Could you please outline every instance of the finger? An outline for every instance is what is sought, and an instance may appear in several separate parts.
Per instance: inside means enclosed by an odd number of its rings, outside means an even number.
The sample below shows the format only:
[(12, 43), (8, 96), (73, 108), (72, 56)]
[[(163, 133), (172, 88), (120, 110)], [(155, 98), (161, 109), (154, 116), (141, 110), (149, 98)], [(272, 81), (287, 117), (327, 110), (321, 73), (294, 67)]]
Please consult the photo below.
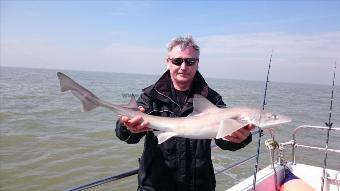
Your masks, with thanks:
[(237, 143), (241, 143), (242, 142), (239, 138), (232, 136), (225, 136), (227, 137), (223, 137), (226, 139), (230, 141), (230, 142)]
[(242, 128), (241, 128), (235, 132), (238, 132), (244, 134), (250, 131), (246, 128), (248, 127), (246, 126)]
[(151, 129), (147, 127), (149, 125), (148, 121), (144, 121), (133, 128), (136, 129), (134, 130), (141, 132), (146, 131)]
[(132, 126), (136, 126), (139, 125), (143, 122), (143, 118), (140, 116), (138, 115), (134, 117), (127, 122)]
[(142, 127), (139, 129), (138, 129), (135, 130), (137, 133), (153, 130), (147, 127)]
[(257, 127), (253, 124), (249, 124), (245, 127), (250, 131), (251, 131), (255, 129)]
[(126, 116), (122, 116), (121, 115), (120, 120), (125, 123), (126, 122), (130, 119)]
[(127, 124), (127, 126), (126, 126), (129, 131), (133, 133), (137, 133), (138, 131), (138, 125), (135, 125)]
[(120, 120), (123, 124), (123, 125), (127, 127), (130, 126), (129, 120), (131, 120), (126, 116), (122, 116), (121, 115)]
[(247, 128), (242, 128), (238, 130), (239, 131), (233, 132), (238, 136), (248, 136), (250, 132)]
[(131, 128), (130, 127), (130, 131), (134, 133), (138, 133), (153, 130), (147, 127), (143, 127), (139, 125)]
[(231, 136), (235, 138), (240, 140), (241, 141), (245, 140), (249, 135), (250, 133), (250, 131), (246, 129), (242, 128), (237, 131), (233, 133), (232, 134)]
[(241, 132), (239, 131), (241, 130), (237, 131), (233, 133), (232, 134), (231, 136), (238, 139), (242, 139), (246, 136)]
[(139, 110), (144, 113), (145, 112), (145, 108), (141, 106), (138, 106)]
[(149, 122), (145, 120), (139, 125), (143, 128), (146, 128), (149, 124)]

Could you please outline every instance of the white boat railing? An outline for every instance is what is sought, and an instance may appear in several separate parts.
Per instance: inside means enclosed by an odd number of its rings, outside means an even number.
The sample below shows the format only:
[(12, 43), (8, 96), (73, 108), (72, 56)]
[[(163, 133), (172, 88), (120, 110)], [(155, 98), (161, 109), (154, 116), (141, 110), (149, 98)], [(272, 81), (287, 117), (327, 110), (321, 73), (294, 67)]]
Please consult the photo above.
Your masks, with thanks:
[[(320, 190), (335, 191), (339, 191), (340, 189), (339, 169), (334, 170), (332, 169), (327, 169), (326, 177), (323, 174), (323, 169), (320, 167), (300, 163), (296, 164), (296, 154), (298, 154), (296, 148), (301, 148), (335, 153), (339, 154), (340, 150), (317, 146), (306, 145), (298, 143), (297, 136), (303, 129), (310, 130), (328, 130), (330, 127), (321, 126), (303, 125), (295, 128), (292, 134), (292, 140), (278, 143), (273, 139), (269, 139), (265, 141), (265, 145), (269, 151), (272, 163), (257, 173), (258, 178), (254, 186), (253, 184), (254, 180), (254, 176), (250, 176), (225, 191), (267, 191), (278, 190), (284, 178), (286, 168), (293, 170), (296, 175), (313, 186), (314, 189), (325, 188)], [(330, 131), (339, 133), (340, 129), (338, 126), (330, 129)], [(322, 177), (325, 182), (326, 186), (321, 186)], [(286, 149), (291, 149), (290, 152), (285, 153)], [(310, 181), (309, 178), (315, 178)], [(307, 167), (309, 168), (305, 173)]]
[[(316, 150), (325, 151), (326, 149), (326, 148), (322, 147), (313, 146), (301, 144), (298, 144), (297, 141), (296, 137), (297, 133), (301, 131), (303, 129), (311, 129), (324, 130), (328, 130), (329, 128), (330, 127), (321, 126), (303, 125), (301, 125), (294, 129), (293, 133), (292, 134), (292, 140), (282, 143), (278, 144), (280, 145), (280, 152), (283, 152), (284, 147), (288, 145), (291, 145), (292, 147), (292, 160), (291, 160), (293, 164), (296, 164), (296, 153), (295, 149), (298, 147)], [(329, 152), (340, 153), (340, 150), (327, 148)], [(340, 128), (338, 127), (333, 127), (329, 130), (331, 131), (335, 131), (340, 132)], [(282, 157), (281, 159), (282, 155), (282, 154), (279, 155), (279, 160), (281, 163)]]

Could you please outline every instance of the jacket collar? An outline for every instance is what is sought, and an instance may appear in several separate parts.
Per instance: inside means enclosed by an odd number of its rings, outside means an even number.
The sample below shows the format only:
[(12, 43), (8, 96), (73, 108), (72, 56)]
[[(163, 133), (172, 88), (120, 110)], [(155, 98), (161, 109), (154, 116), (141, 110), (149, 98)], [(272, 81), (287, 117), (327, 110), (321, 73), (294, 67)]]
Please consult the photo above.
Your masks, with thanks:
[[(171, 89), (173, 85), (170, 83), (172, 83), (169, 70), (167, 70), (159, 79), (155, 84), (147, 88), (143, 89), (143, 92), (150, 96), (151, 96), (162, 101), (168, 102), (170, 98), (170, 101), (174, 102), (172, 96)], [(208, 93), (208, 86), (202, 75), (201, 75), (199, 71), (197, 71), (195, 75), (193, 80), (192, 87), (190, 90), (189, 97), (191, 97), (195, 94), (199, 94), (205, 97), (207, 97)], [(189, 101), (193, 102), (192, 101), (191, 98)]]

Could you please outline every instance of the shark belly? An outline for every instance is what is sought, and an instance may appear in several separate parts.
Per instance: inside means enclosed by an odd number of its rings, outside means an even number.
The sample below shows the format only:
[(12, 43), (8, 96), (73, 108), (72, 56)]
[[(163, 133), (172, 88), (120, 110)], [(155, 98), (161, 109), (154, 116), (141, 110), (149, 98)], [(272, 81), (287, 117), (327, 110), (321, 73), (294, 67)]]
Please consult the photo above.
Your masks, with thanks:
[(219, 129), (219, 122), (215, 120), (204, 119), (198, 121), (193, 118), (189, 118), (191, 119), (187, 120), (178, 126), (177, 129), (178, 136), (194, 139), (211, 139), (215, 138)]

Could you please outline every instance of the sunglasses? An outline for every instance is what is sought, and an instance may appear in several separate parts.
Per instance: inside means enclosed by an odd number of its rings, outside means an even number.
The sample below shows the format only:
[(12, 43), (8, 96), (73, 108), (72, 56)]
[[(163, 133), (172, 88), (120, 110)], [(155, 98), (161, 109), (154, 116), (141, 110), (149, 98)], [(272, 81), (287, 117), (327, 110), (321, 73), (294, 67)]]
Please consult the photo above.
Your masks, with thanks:
[(199, 59), (197, 58), (168, 58), (168, 61), (169, 59), (172, 63), (173, 64), (177, 66), (181, 66), (184, 61), (186, 65), (187, 66), (192, 66), (196, 64), (197, 61), (198, 63)]

